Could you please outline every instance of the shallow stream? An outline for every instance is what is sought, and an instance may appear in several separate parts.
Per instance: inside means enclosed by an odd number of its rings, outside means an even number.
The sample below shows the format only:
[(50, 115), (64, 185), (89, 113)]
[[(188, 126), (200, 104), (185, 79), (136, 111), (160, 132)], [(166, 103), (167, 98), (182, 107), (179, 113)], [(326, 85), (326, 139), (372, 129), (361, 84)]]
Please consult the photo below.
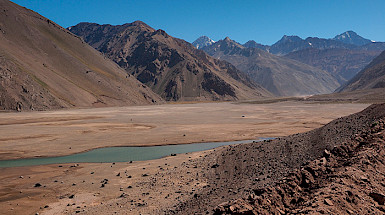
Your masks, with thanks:
[[(51, 164), (68, 163), (96, 163), (119, 162), (140, 161), (157, 159), (175, 154), (185, 153), (208, 150), (221, 146), (254, 142), (252, 140), (246, 140), (242, 141), (218, 142), (213, 142), (188, 144), (142, 147), (109, 147), (96, 149), (81, 153), (66, 156), (54, 157), (34, 158), (26, 159), (4, 160), (0, 161), (0, 167), (8, 167), (27, 166)], [(259, 139), (258, 141), (265, 140), (263, 139)]]

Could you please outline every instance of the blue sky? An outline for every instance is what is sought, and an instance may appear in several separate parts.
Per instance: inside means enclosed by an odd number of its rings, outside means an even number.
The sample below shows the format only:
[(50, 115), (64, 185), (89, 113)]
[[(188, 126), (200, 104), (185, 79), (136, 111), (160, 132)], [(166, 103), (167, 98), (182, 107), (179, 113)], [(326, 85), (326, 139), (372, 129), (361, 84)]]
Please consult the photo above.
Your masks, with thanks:
[(139, 20), (143, 21), (156, 29), (162, 29), (171, 35), (192, 42), (198, 37), (202, 35), (208, 36), (215, 40), (222, 39), (227, 36), (234, 40), (243, 43), (249, 40), (254, 40), (260, 43), (269, 45), (277, 41), (284, 35), (297, 35), (303, 38), (310, 36), (329, 38), (348, 30), (353, 30), (363, 37), (377, 41), (385, 41), (385, 0), (265, 0), (137, 0), (12, 0), (16, 3), (33, 10), (65, 27), (75, 25), (80, 22), (93, 22), (101, 24), (122, 24)]

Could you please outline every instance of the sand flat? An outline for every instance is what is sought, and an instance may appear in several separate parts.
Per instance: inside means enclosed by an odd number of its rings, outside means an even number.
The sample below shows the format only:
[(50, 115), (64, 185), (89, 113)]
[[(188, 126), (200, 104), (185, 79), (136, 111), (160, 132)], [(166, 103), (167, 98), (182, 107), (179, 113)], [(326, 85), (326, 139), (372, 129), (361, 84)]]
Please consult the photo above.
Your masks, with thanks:
[(255, 139), (261, 137), (277, 137), (307, 131), (321, 126), (336, 118), (360, 111), (369, 105), (365, 104), (325, 104), (293, 102), (283, 102), (270, 104), (205, 103), (189, 104), (172, 104), (153, 106), (143, 106), (63, 110), (42, 112), (0, 113), (0, 160), (10, 159), (67, 155), (102, 147), (119, 146), (143, 146), (205, 142)]

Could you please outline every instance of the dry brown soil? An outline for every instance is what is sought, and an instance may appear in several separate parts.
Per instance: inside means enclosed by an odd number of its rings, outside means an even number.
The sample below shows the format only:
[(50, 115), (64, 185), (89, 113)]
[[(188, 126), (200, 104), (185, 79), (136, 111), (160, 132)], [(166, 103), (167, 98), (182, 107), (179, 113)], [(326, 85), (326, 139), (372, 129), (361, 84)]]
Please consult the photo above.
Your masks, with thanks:
[[(0, 113), (0, 145), (1, 159), (41, 156), (65, 155), (101, 147), (124, 145), (151, 145), (188, 143), (207, 141), (225, 141), (245, 139), (255, 139), (259, 137), (277, 137), (310, 130), (321, 126), (336, 118), (360, 111), (368, 106), (363, 104), (315, 104), (295, 102), (284, 102), (272, 104), (244, 104), (222, 103), (179, 104), (137, 107), (109, 108), (66, 110), (48, 112)], [(206, 156), (210, 151), (179, 155), (150, 161), (123, 163), (62, 164), (28, 167), (0, 168), (0, 214), (73, 214), (77, 211), (81, 214), (158, 214), (190, 198), (196, 193), (206, 189), (207, 177), (205, 168), (212, 163), (213, 156)], [(41, 183), (42, 187), (33, 187), (37, 183)], [(108, 183), (103, 186), (106, 178)]]
[(277, 137), (307, 131), (321, 126), (336, 118), (360, 111), (369, 105), (365, 104), (317, 104), (294, 102), (280, 102), (282, 103), (264, 104), (206, 103), (192, 104), (175, 104), (152, 106), (142, 106), (67, 110), (36, 112), (8, 113), (0, 113), (0, 160), (31, 157), (68, 155), (102, 147), (117, 146), (142, 146), (191, 143), (198, 142), (243, 140), (250, 140), (262, 137)]

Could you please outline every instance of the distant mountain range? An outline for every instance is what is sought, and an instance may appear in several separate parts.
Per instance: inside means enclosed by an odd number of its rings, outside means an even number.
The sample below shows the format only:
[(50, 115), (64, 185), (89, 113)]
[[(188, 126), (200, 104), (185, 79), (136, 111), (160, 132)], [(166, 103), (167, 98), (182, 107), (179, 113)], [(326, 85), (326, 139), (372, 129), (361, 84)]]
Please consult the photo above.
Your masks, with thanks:
[(274, 55), (257, 48), (251, 48), (245, 47), (227, 37), (226, 38), (202, 49), (210, 55), (219, 59), (228, 61), (246, 74), (256, 83), (261, 85), (277, 96), (295, 96), (328, 93), (333, 92), (339, 85), (336, 79), (328, 73), (324, 71), (294, 60)]
[(252, 40), (249, 41), (242, 45), (243, 47), (252, 48), (258, 48), (275, 55), (282, 56), (307, 64), (328, 72), (342, 84), (343, 84), (353, 77), (371, 61), (375, 57), (385, 50), (385, 42), (375, 42), (364, 38), (352, 31), (348, 31), (338, 35), (331, 39), (326, 39), (314, 37), (310, 37), (303, 39), (297, 36), (290, 36), (284, 35), (281, 39), (271, 46), (260, 44)]
[[(243, 45), (244, 47), (253, 48), (259, 48), (273, 54), (278, 55), (285, 55), (292, 52), (310, 48), (321, 49), (328, 49), (333, 48), (357, 50), (381, 50), (381, 51), (385, 49), (385, 42), (375, 42), (371, 40), (363, 38), (353, 31), (347, 31), (343, 33), (338, 35), (331, 39), (327, 39), (315, 37), (310, 37), (303, 39), (297, 36), (289, 36), (285, 35), (278, 41), (271, 46), (267, 45), (260, 44), (254, 41), (255, 40), (250, 40)], [(201, 49), (213, 43), (204, 43), (199, 41), (214, 41), (206, 36), (202, 36), (192, 43), (197, 43), (201, 45), (197, 48)]]
[(128, 74), (116, 64), (87, 44), (77, 36), (48, 19), (34, 12), (9, 1), (0, 1), (0, 29), (0, 110), (44, 110), (75, 107), (90, 107), (136, 105), (162, 103), (162, 99), (147, 87)]
[(296, 60), (315, 67), (329, 72), (332, 76), (336, 78), (340, 84), (343, 84), (352, 78), (363, 68), (370, 63), (370, 61), (378, 55), (381, 51), (358, 50), (354, 50), (337, 48), (323, 49), (308, 48), (301, 50), (292, 52), (284, 56), (285, 57)]
[(161, 96), (166, 100), (171, 101), (212, 100), (233, 100), (259, 98), (272, 95), (269, 92), (260, 86), (251, 82), (247, 76), (228, 62), (215, 59), (206, 54), (204, 51), (196, 49), (193, 45), (183, 40), (172, 37), (162, 30), (155, 30), (143, 22), (138, 21), (127, 24), (114, 26), (110, 25), (100, 25), (93, 23), (81, 23), (75, 26), (69, 28), (70, 31), (81, 37), (88, 43), (114, 61), (124, 69)]

